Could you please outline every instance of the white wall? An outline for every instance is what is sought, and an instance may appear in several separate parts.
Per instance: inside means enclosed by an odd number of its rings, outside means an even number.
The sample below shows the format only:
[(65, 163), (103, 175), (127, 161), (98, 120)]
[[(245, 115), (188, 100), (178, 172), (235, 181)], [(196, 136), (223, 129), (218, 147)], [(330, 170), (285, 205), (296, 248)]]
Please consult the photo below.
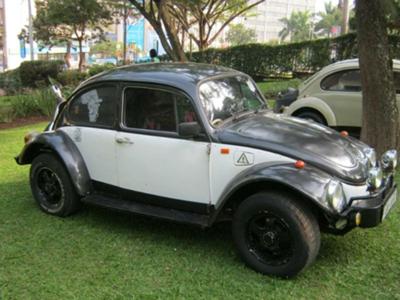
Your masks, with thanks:
[[(26, 25), (27, 27), (29, 23), (28, 4), (27, 0), (5, 0), (4, 7), (5, 5), (5, 31), (6, 29), (5, 39), (6, 43), (5, 44), (6, 49), (5, 50), (7, 58), (7, 69), (13, 69), (18, 67), (22, 61), (30, 59), (30, 54), (29, 43), (26, 44), (26, 58), (22, 59), (20, 55), (20, 44), (19, 40), (17, 36)], [(31, 0), (33, 14), (35, 14), (34, 0)]]

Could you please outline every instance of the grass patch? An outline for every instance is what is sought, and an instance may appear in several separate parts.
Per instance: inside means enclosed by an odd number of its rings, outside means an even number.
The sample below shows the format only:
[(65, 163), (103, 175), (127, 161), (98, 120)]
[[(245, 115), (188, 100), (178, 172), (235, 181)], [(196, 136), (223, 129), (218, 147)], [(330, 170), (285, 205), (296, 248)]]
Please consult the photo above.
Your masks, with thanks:
[(23, 137), (26, 132), (43, 129), (46, 124), (41, 124), (0, 131), (0, 299), (55, 299), (59, 298), (88, 299), (199, 299), (346, 299), (350, 297), (360, 299), (391, 299), (400, 297), (400, 230), (400, 209), (398, 205), (381, 226), (367, 230), (356, 229), (343, 237), (323, 235), (320, 254), (315, 264), (295, 279), (290, 281), (271, 278), (258, 274), (244, 266), (235, 253), (228, 225), (220, 225), (205, 231), (192, 227), (90, 207), (71, 217), (63, 219), (44, 214), (37, 207), (32, 198), (28, 182), (29, 166), (17, 166), (13, 158), (23, 147)]

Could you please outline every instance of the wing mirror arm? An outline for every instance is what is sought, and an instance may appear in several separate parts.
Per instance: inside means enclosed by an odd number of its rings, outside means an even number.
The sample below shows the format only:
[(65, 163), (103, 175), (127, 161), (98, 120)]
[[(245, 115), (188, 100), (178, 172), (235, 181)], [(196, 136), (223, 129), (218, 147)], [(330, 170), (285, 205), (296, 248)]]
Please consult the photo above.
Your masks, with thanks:
[(57, 105), (65, 101), (58, 83), (53, 79), (50, 77), (48, 78), (51, 85), (51, 89), (56, 98), (57, 104)]

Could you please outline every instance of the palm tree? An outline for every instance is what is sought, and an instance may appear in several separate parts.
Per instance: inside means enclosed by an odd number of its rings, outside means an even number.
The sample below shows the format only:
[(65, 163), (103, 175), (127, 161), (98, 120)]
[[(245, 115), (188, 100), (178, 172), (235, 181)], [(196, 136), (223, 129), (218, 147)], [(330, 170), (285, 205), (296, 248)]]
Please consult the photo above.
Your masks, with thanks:
[(279, 20), (284, 24), (283, 29), (279, 32), (279, 36), (283, 42), (290, 35), (290, 42), (297, 42), (301, 41), (308, 40), (312, 37), (312, 28), (311, 15), (309, 11), (298, 11), (296, 12), (292, 12), (289, 18), (283, 18)]
[(331, 29), (336, 26), (341, 26), (343, 21), (343, 13), (341, 9), (340, 9), (336, 6), (331, 3), (333, 2), (327, 2), (329, 3), (325, 3), (325, 12), (322, 12), (317, 15), (321, 18), (320, 19), (316, 24), (315, 27), (315, 31), (319, 35), (331, 37)]

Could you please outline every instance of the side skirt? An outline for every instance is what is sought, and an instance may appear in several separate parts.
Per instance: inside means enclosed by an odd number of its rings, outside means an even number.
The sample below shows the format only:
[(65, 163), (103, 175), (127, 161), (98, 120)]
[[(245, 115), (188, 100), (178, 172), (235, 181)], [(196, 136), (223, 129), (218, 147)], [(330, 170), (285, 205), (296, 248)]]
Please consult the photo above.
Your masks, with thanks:
[(94, 193), (85, 197), (81, 201), (88, 204), (120, 211), (154, 217), (177, 222), (190, 224), (202, 227), (203, 228), (210, 227), (211, 215), (173, 209), (140, 202), (129, 200), (120, 199)]

